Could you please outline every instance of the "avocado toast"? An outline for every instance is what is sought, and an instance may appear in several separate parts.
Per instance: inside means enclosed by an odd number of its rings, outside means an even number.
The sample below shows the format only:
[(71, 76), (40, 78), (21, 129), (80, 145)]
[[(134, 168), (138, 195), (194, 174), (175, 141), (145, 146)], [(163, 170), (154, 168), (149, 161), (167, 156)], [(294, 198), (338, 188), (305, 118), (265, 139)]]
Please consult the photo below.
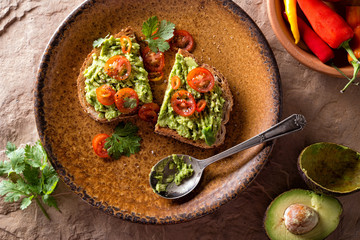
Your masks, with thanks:
[[(142, 59), (140, 56), (140, 48), (133, 30), (129, 27), (112, 36), (97, 40), (98, 43), (85, 60), (81, 68), (77, 81), (78, 95), (81, 105), (86, 112), (95, 120), (103, 123), (126, 119), (136, 116), (136, 111), (139, 105), (152, 102), (152, 94), (148, 79), (148, 74), (144, 67)], [(119, 101), (107, 103), (100, 103), (97, 93), (98, 88), (107, 86), (107, 91), (116, 92), (115, 99), (120, 99)], [(121, 60), (121, 64), (124, 63), (116, 73), (119, 75), (114, 75), (110, 72), (120, 66), (120, 62), (110, 65), (108, 63), (112, 57), (117, 57)], [(129, 93), (123, 94), (118, 94), (120, 89), (125, 89), (132, 92), (133, 96), (130, 96)]]
[[(233, 104), (233, 100), (231, 92), (227, 82), (224, 76), (214, 68), (206, 64), (199, 64), (192, 54), (184, 50), (180, 49), (176, 55), (174, 65), (169, 77), (169, 81), (155, 128), (156, 133), (174, 138), (180, 141), (202, 148), (212, 148), (221, 145), (225, 139), (226, 129), (225, 125), (228, 121)], [(213, 82), (210, 90), (202, 91), (193, 89), (189, 84), (189, 76), (196, 68), (213, 76)], [(181, 82), (174, 87), (174, 81), (178, 76)], [(198, 103), (206, 101), (205, 108)], [(195, 101), (196, 103), (196, 111), (192, 108)], [(179, 112), (178, 108), (182, 108), (183, 112)], [(179, 96), (186, 93), (186, 97)], [(197, 86), (203, 85), (196, 82)], [(179, 103), (177, 106), (174, 101)], [(188, 103), (191, 102), (191, 107)]]

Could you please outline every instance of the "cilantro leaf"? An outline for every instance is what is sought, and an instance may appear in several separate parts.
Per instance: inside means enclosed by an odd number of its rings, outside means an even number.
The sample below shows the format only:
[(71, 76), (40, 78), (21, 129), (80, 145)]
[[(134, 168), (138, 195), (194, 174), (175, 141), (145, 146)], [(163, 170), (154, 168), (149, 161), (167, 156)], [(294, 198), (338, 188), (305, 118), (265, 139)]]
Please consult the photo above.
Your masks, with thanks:
[[(42, 197), (44, 202), (45, 203), (58, 209), (54, 198), (48, 195), (53, 192), (58, 182), (58, 177), (55, 171), (47, 161), (48, 158), (44, 149), (39, 140), (34, 146), (27, 145), (23, 148), (17, 148), (13, 143), (7, 143), (6, 150), (6, 154), (9, 160), (0, 161), (0, 175), (6, 174), (7, 172), (9, 180), (4, 180), (0, 182), (0, 196), (4, 196), (4, 200), (8, 202), (13, 202), (18, 200), (23, 197), (20, 208), (23, 209), (27, 208), (31, 203), (33, 198), (37, 198)], [(35, 201), (48, 219), (49, 217), (39, 201)]]
[(139, 143), (141, 139), (140, 137), (133, 135), (134, 136), (129, 136), (126, 138), (122, 138), (122, 144), (126, 147), (123, 147), (123, 154), (128, 157), (132, 154), (134, 154), (140, 151), (140, 143)]
[(16, 144), (10, 143), (12, 142), (7, 142), (6, 148), (6, 152), (5, 150), (6, 155), (7, 155), (16, 150), (17, 149), (15, 145)]
[(141, 138), (136, 135), (138, 131), (138, 127), (129, 122), (125, 124), (123, 123), (119, 123), (111, 137), (107, 138), (104, 148), (107, 149), (108, 155), (115, 159), (119, 159), (122, 155), (129, 156), (140, 151), (140, 144)]
[(122, 105), (126, 108), (128, 108), (132, 109), (136, 107), (137, 107), (137, 100), (134, 98), (125, 97), (124, 100), (124, 104)]
[(54, 197), (51, 196), (47, 194), (46, 194), (42, 196), (42, 201), (46, 204), (51, 207), (53, 207), (59, 211), (60, 211), (57, 205), (57, 203)]
[(138, 127), (132, 123), (130, 122), (126, 123), (120, 122), (116, 127), (114, 133), (117, 135), (124, 137), (132, 135), (137, 133), (138, 131)]
[(107, 141), (104, 146), (107, 151), (109, 155), (110, 156), (115, 159), (119, 159), (121, 156), (124, 150), (122, 145), (120, 142), (121, 139), (115, 135), (112, 135), (111, 137), (107, 139)]
[(94, 40), (93, 45), (94, 48), (99, 47), (103, 44), (103, 42), (109, 38), (110, 34), (110, 33), (104, 38), (100, 38), (96, 40)]
[(11, 171), (12, 167), (11, 168), (11, 163), (8, 161), (0, 161), (0, 176), (7, 174)]
[(39, 140), (34, 146), (25, 145), (25, 156), (27, 159), (27, 163), (32, 166), (35, 167), (41, 167), (42, 170), (44, 168), (43, 163), (46, 163), (47, 161), (47, 155), (40, 142)]
[(9, 158), (11, 165), (11, 170), (7, 173), (9, 174), (13, 172), (17, 173), (18, 174), (22, 173), (22, 172), (25, 168), (25, 156), (24, 154), (25, 152), (23, 148), (20, 148), (8, 153), (7, 157)]
[(202, 130), (203, 136), (204, 134), (206, 144), (210, 146), (215, 143), (216, 139), (211, 126), (207, 127)]
[(25, 198), (24, 197), (21, 203), (21, 207), (20, 205), (21, 210), (24, 210), (25, 209), (31, 204), (33, 196)]
[(42, 179), (42, 192), (47, 195), (52, 193), (56, 187), (59, 180), (58, 176), (57, 176), (56, 172), (51, 166), (47, 165), (44, 169), (43, 171), (41, 181)]
[(150, 38), (153, 33), (157, 30), (159, 24), (158, 21), (158, 17), (156, 16), (151, 16), (147, 21), (143, 23), (142, 29), (142, 33), (144, 34), (146, 38)]
[(157, 16), (151, 16), (147, 21), (143, 23), (142, 29), (142, 33), (144, 34), (146, 38), (145, 40), (148, 44), (151, 50), (152, 51), (156, 53), (159, 51), (163, 52), (169, 49), (169, 43), (165, 41), (171, 39), (174, 35), (175, 24), (165, 20), (163, 20), (159, 23)]
[(164, 20), (162, 20), (160, 24), (159, 30), (157, 32), (154, 36), (154, 38), (157, 37), (161, 38), (165, 40), (167, 40), (171, 39), (174, 35), (175, 24), (172, 23), (168, 21)]
[(13, 181), (7, 180), (2, 180), (4, 181), (0, 182), (0, 195), (6, 196), (4, 198), (5, 203), (6, 202), (11, 202), (18, 201), (22, 195), (27, 195), (27, 193), (23, 190), (25, 190), (22, 183), (19, 183), (19, 181), (16, 183), (11, 182)]
[(26, 165), (24, 171), (23, 170), (23, 175), (25, 180), (28, 184), (28, 187), (30, 191), (36, 194), (41, 194), (41, 179), (39, 178), (40, 172), (39, 168), (35, 168), (30, 166), (31, 165)]
[(167, 51), (170, 47), (169, 43), (159, 38), (157, 39), (152, 39), (152, 38), (147, 40), (150, 50), (156, 53), (158, 51), (163, 52)]

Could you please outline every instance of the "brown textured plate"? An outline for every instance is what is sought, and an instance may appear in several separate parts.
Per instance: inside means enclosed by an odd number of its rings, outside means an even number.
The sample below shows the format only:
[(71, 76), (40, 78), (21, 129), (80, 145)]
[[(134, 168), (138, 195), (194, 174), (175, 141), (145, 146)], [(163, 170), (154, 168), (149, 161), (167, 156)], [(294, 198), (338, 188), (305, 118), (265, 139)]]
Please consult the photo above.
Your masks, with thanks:
[[(191, 220), (214, 211), (244, 190), (262, 168), (272, 148), (272, 144), (260, 145), (247, 150), (209, 166), (205, 171), (200, 185), (187, 197), (177, 200), (166, 200), (153, 193), (149, 185), (148, 175), (152, 166), (160, 159), (172, 153), (188, 154), (200, 159), (205, 158), (224, 150), (257, 134), (278, 122), (280, 115), (280, 79), (277, 65), (269, 45), (256, 25), (241, 8), (231, 1), (225, 0), (180, 1), (160, 0), (141, 0), (137, 1), (115, 0), (86, 1), (69, 15), (54, 34), (45, 52), (40, 66), (35, 93), (35, 109), (37, 128), (42, 142), (51, 159), (53, 165), (63, 181), (85, 201), (111, 215), (135, 222), (159, 224), (177, 223)], [(134, 119), (135, 124), (141, 127), (139, 133), (143, 140), (140, 152), (130, 157), (124, 157), (114, 161), (104, 161), (93, 154), (91, 143), (93, 136), (101, 132), (111, 134), (116, 124), (100, 124), (91, 119), (81, 108), (76, 95), (76, 79), (84, 59), (91, 50), (93, 41), (110, 33), (114, 34), (130, 24), (139, 33), (144, 20), (154, 15), (175, 23), (178, 29), (186, 29), (192, 34), (196, 42), (194, 54), (199, 60), (216, 67), (228, 79), (234, 98), (234, 107), (228, 124), (225, 144), (215, 149), (203, 150), (153, 133), (153, 125)], [(156, 102), (161, 103), (166, 83), (152, 84)], [(166, 74), (169, 73), (174, 57), (174, 53), (166, 53), (167, 65)]]

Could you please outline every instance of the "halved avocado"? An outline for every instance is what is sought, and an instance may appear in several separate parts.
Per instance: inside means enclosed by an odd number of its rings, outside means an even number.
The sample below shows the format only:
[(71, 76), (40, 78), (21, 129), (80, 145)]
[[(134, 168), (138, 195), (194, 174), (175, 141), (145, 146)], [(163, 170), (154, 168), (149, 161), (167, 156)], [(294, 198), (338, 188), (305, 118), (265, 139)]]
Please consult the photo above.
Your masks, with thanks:
[(317, 192), (338, 196), (342, 194), (346, 194), (351, 193), (360, 189), (360, 154), (357, 152), (347, 147), (332, 143), (326, 143), (322, 142), (313, 144), (305, 148), (301, 153), (298, 159), (298, 168), (300, 173), (305, 181), (309, 186), (311, 188)]
[(265, 229), (268, 236), (271, 240), (298, 240), (322, 240), (335, 230), (339, 223), (342, 210), (342, 205), (337, 199), (329, 196), (318, 194), (312, 191), (300, 189), (295, 189), (285, 192), (274, 199), (267, 209), (265, 216), (264, 223)]

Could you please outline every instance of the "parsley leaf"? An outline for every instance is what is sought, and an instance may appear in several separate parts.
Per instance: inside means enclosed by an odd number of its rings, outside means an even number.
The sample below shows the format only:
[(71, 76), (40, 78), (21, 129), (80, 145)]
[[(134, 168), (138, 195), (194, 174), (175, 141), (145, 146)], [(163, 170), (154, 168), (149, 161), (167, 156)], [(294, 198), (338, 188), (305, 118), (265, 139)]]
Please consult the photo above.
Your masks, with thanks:
[(203, 136), (204, 134), (206, 144), (210, 146), (215, 143), (216, 139), (212, 130), (212, 127), (210, 126), (205, 128), (202, 130)]
[(33, 199), (34, 199), (47, 218), (50, 218), (38, 199), (42, 199), (43, 203), (47, 204), (54, 207), (59, 210), (56, 203), (55, 199), (50, 195), (57, 185), (59, 179), (55, 171), (47, 161), (48, 158), (46, 153), (39, 140), (34, 146), (27, 145), (23, 148), (17, 148), (13, 143), (7, 143), (6, 148), (6, 154), (9, 160), (0, 161), (0, 175), (8, 174), (9, 180), (4, 180), (0, 182), (0, 196), (4, 196), (4, 200), (8, 202), (13, 202), (22, 199), (20, 208), (23, 210), (31, 204)]
[(110, 156), (115, 159), (119, 159), (122, 155), (129, 156), (136, 153), (140, 151), (140, 144), (141, 138), (136, 135), (138, 131), (138, 127), (130, 122), (125, 124), (121, 122), (116, 127), (114, 132), (111, 137), (107, 138), (106, 142), (104, 146)]
[(151, 16), (147, 21), (143, 23), (142, 29), (142, 33), (144, 34), (146, 38), (145, 41), (148, 43), (150, 50), (156, 53), (159, 51), (163, 52), (169, 49), (170, 48), (169, 43), (165, 41), (171, 39), (174, 35), (175, 24), (165, 20), (163, 20), (159, 23), (157, 16)]
[(100, 38), (96, 40), (94, 40), (93, 45), (94, 48), (99, 47), (103, 44), (103, 42), (109, 38), (110, 34), (110, 33), (104, 38)]

